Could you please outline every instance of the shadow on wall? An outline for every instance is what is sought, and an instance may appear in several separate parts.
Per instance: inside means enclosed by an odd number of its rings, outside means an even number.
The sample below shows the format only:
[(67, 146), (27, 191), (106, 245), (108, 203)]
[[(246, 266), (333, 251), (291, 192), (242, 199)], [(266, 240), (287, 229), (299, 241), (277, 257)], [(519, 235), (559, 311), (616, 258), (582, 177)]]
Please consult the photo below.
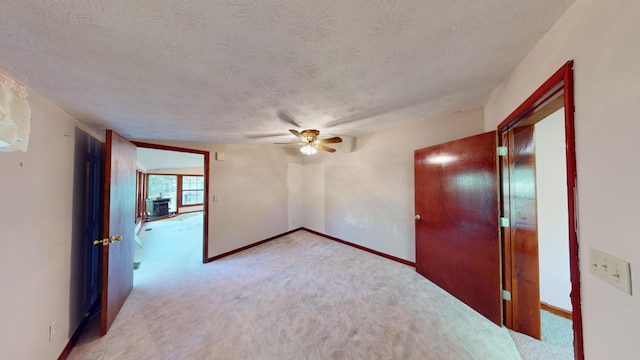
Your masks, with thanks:
[(72, 222), (70, 292), (70, 302), (69, 337), (71, 337), (84, 316), (91, 310), (92, 305), (98, 301), (101, 289), (100, 276), (100, 246), (93, 246), (93, 240), (102, 237), (102, 194), (104, 159), (104, 144), (78, 128), (75, 130), (75, 145)]

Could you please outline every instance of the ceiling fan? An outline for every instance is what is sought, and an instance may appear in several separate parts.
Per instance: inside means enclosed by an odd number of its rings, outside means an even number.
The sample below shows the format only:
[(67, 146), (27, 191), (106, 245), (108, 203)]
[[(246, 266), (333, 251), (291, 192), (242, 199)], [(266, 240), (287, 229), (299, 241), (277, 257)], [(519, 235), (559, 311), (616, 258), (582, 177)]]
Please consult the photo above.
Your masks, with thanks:
[(304, 130), (300, 132), (293, 129), (288, 130), (300, 140), (300, 142), (276, 143), (274, 144), (293, 145), (298, 145), (302, 146), (300, 150), (303, 154), (308, 155), (316, 154), (318, 149), (332, 153), (336, 151), (336, 149), (326, 146), (324, 144), (341, 143), (342, 139), (339, 137), (334, 137), (323, 139), (318, 139), (320, 132), (319, 130), (311, 129)]

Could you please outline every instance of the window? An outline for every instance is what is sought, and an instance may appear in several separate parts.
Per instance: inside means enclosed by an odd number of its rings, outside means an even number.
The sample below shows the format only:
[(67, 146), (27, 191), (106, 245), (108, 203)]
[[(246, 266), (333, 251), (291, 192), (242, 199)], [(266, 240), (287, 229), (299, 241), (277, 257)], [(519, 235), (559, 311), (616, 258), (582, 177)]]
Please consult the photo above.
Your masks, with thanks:
[(204, 176), (200, 175), (155, 174), (148, 174), (147, 199), (164, 198), (162, 199), (170, 198), (169, 209), (169, 213), (178, 213), (180, 208), (185, 206), (202, 205), (204, 204), (205, 195)]
[(171, 199), (169, 209), (170, 212), (177, 212), (177, 189), (178, 175), (158, 175), (148, 174), (148, 180), (149, 184), (148, 189), (148, 198), (155, 199), (159, 197), (164, 199), (169, 198)]
[(181, 205), (185, 206), (190, 205), (196, 205), (203, 204), (204, 200), (204, 176), (181, 176), (182, 180), (182, 200)]
[(146, 213), (146, 200), (145, 202), (147, 191), (147, 174), (140, 171), (136, 171), (137, 175), (137, 191), (136, 214), (136, 223), (140, 219), (144, 218)]

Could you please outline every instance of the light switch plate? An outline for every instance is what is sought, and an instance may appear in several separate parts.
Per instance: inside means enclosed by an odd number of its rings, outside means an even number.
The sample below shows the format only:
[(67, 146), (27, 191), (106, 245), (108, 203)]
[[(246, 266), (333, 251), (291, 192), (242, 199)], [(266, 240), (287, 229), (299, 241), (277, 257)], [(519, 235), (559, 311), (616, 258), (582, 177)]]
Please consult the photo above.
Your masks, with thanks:
[(52, 342), (55, 337), (57, 330), (57, 323), (58, 322), (54, 321), (50, 324), (49, 329), (49, 342)]
[(589, 258), (590, 262), (589, 263), (590, 272), (600, 278), (608, 282), (622, 291), (630, 295), (632, 294), (630, 263), (590, 247)]

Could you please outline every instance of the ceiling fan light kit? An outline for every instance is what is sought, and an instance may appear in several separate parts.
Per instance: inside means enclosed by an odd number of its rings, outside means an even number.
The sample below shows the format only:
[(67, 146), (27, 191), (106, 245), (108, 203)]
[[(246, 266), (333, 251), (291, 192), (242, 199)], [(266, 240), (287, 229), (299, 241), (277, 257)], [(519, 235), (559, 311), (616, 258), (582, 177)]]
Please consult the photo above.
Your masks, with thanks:
[(288, 130), (302, 142), (288, 143), (276, 143), (274, 144), (294, 145), (302, 146), (300, 152), (306, 155), (314, 155), (320, 150), (326, 151), (332, 153), (336, 151), (336, 149), (326, 146), (323, 144), (341, 143), (342, 139), (339, 137), (335, 137), (324, 139), (318, 139), (320, 132), (319, 130), (309, 129), (300, 132), (293, 129)]
[(300, 152), (304, 154), (305, 155), (313, 155), (317, 153), (317, 149), (311, 145), (307, 144), (300, 148)]

